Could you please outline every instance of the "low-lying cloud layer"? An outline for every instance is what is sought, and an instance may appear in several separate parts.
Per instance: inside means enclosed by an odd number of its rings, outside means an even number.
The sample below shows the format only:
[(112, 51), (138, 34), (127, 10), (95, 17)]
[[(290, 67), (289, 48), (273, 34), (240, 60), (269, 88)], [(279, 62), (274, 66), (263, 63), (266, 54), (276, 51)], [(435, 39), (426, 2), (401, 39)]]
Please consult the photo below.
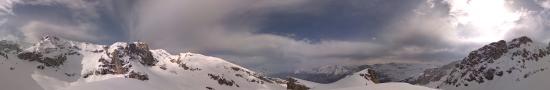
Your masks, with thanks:
[[(150, 43), (152, 47), (166, 49), (174, 53), (190, 51), (224, 58), (230, 61), (259, 70), (265, 70), (275, 72), (293, 70), (293, 68), (304, 68), (330, 64), (365, 64), (395, 62), (418, 63), (443, 63), (459, 59), (471, 50), (495, 40), (512, 38), (526, 35), (545, 42), (550, 41), (550, 37), (544, 34), (549, 32), (548, 14), (549, 7), (548, 0), (506, 0), (502, 1), (494, 0), (446, 0), (297, 0), (232, 0), (228, 1), (210, 0), (53, 0), (6, 0), (0, 2), (0, 31), (1, 39), (10, 39), (34, 41), (43, 34), (55, 35), (74, 40), (109, 44), (115, 41), (141, 41)], [(471, 9), (477, 6), (485, 6), (501, 16), (491, 16), (481, 9)]]

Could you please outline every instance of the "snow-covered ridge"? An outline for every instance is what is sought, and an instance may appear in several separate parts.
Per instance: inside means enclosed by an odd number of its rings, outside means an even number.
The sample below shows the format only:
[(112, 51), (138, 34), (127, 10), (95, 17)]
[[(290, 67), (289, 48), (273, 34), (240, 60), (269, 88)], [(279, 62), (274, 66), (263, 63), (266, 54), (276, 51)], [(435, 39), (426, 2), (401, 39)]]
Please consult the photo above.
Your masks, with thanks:
[[(0, 73), (2, 73), (0, 87), (10, 90), (76, 90), (114, 89), (115, 88), (120, 89), (131, 88), (137, 85), (146, 90), (150, 89), (171, 90), (200, 90), (209, 89), (234, 90), (249, 89), (256, 90), (260, 89), (279, 90), (285, 89), (283, 84), (287, 81), (267, 77), (219, 58), (192, 53), (182, 53), (174, 55), (162, 49), (150, 50), (146, 43), (138, 42), (128, 43), (122, 42), (118, 42), (111, 45), (99, 45), (81, 42), (72, 41), (52, 36), (45, 36), (41, 41), (26, 49), (18, 51), (2, 51), (8, 58), (0, 58)], [(0, 44), (3, 48), (9, 45)], [(6, 81), (15, 81), (13, 82), (4, 82)]]
[[(453, 64), (448, 64), (453, 67), (435, 69), (434, 71), (423, 75), (425, 80), (420, 84), (425, 84), (430, 87), (439, 88), (447, 90), (547, 90), (547, 85), (550, 81), (547, 76), (549, 76), (550, 74), (547, 69), (550, 69), (550, 45), (545, 43), (537, 42), (527, 37), (523, 36), (507, 42), (503, 40), (486, 45), (472, 52), (462, 60)], [(447, 74), (441, 75), (442, 72)]]

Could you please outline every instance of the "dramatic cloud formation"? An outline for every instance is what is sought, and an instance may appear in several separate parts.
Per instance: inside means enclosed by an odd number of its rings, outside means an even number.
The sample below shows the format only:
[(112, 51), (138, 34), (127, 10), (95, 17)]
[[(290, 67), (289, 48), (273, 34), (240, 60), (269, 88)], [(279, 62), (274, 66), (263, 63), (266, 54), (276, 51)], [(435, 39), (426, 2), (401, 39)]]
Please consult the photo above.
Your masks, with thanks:
[(54, 35), (74, 40), (108, 44), (118, 41), (141, 41), (150, 43), (152, 47), (166, 49), (173, 53), (190, 51), (220, 57), (254, 69), (274, 72), (291, 70), (295, 68), (304, 68), (330, 64), (366, 64), (395, 62), (418, 63), (444, 63), (459, 59), (472, 50), (483, 45), (497, 40), (513, 38), (524, 35), (532, 37), (537, 40), (550, 41), (550, 36), (544, 33), (550, 33), (548, 20), (550, 5), (548, 0), (233, 0), (227, 1), (221, 0), (76, 0), (5, 0), (0, 2), (0, 39), (23, 40), (34, 41), (42, 35), (47, 34)]

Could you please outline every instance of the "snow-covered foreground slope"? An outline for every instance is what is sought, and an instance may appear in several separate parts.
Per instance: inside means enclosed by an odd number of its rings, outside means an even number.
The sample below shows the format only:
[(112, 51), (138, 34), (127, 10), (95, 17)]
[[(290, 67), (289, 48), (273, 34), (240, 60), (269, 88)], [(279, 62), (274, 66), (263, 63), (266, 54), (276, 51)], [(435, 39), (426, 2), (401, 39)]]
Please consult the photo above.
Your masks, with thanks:
[(321, 84), (313, 82), (297, 79), (299, 83), (300, 83), (309, 87), (313, 90), (436, 90), (426, 87), (413, 85), (406, 83), (378, 83), (377, 78), (374, 72), (374, 70), (370, 69), (365, 69), (363, 70), (355, 73), (333, 83), (327, 84)]
[[(134, 43), (123, 43), (119, 42), (109, 46), (77, 42), (65, 40), (55, 37), (45, 36), (43, 40), (31, 47), (23, 50), (2, 45), (0, 53), (0, 87), (4, 90), (104, 90), (112, 89), (131, 90), (206, 90), (210, 89), (225, 90), (282, 90), (287, 88), (283, 85), (285, 80), (280, 80), (269, 78), (239, 66), (218, 58), (191, 53), (182, 53), (175, 55), (170, 54), (163, 50), (149, 50), (146, 44), (138, 42)], [(11, 43), (7, 44), (17, 47), (17, 44)]]

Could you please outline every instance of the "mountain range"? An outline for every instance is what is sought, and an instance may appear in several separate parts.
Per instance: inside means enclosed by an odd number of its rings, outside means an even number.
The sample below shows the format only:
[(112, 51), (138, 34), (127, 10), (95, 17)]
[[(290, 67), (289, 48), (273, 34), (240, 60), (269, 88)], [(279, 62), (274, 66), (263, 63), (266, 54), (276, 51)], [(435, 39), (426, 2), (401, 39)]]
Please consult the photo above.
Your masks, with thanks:
[(147, 44), (142, 42), (117, 42), (111, 45), (101, 45), (83, 42), (73, 41), (53, 36), (44, 36), (41, 40), (28, 47), (21, 47), (18, 43), (11, 41), (0, 41), (0, 51), (0, 87), (4, 90), (103, 90), (113, 89), (132, 90), (282, 90), (286, 89), (291, 90), (302, 90), (306, 89), (319, 90), (341, 90), (374, 89), (402, 90), (404, 89), (419, 90), (430, 89), (426, 87), (418, 86), (405, 83), (380, 83), (375, 70), (366, 68), (352, 73), (333, 83), (322, 84), (306, 81), (296, 78), (286, 78), (282, 79), (269, 77), (232, 63), (219, 58), (193, 53), (186, 53), (172, 54), (162, 49), (151, 50)]
[(28, 47), (23, 48), (15, 41), (0, 41), (0, 88), (7, 90), (86, 90), (109, 89), (138, 90), (264, 90), (354, 90), (363, 89), (386, 90), (428, 90), (432, 88), (448, 90), (547, 90), (546, 85), (550, 82), (548, 78), (550, 65), (550, 43), (537, 42), (527, 37), (519, 37), (507, 42), (503, 40), (491, 43), (471, 52), (463, 59), (441, 66), (425, 64), (406, 64), (396, 63), (365, 65), (330, 65), (312, 69), (298, 69), (291, 74), (267, 75), (255, 72), (246, 68), (218, 58), (195, 53), (186, 53), (172, 54), (162, 49), (151, 50), (147, 44), (142, 42), (118, 42), (111, 45), (101, 45), (83, 42), (78, 42), (52, 36), (44, 36), (42, 40)]

